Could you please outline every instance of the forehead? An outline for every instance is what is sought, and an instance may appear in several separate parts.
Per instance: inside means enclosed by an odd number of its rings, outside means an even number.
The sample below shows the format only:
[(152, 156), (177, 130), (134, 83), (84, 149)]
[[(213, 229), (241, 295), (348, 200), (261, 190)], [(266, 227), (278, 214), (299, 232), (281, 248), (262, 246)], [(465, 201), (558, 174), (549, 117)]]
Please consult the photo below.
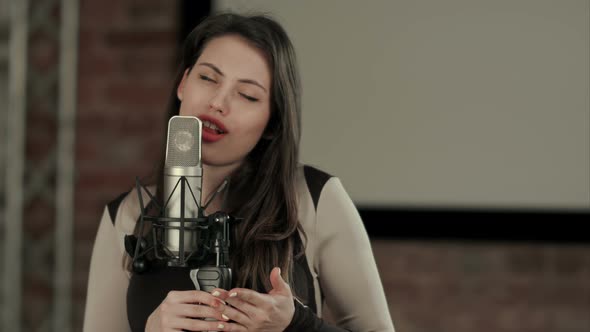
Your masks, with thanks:
[(205, 62), (211, 63), (218, 67), (226, 76), (234, 78), (247, 79), (254, 79), (264, 84), (268, 87), (271, 81), (271, 70), (267, 56), (265, 52), (255, 46), (246, 39), (238, 35), (231, 34), (214, 38), (207, 42), (202, 53), (198, 59), (197, 64)]

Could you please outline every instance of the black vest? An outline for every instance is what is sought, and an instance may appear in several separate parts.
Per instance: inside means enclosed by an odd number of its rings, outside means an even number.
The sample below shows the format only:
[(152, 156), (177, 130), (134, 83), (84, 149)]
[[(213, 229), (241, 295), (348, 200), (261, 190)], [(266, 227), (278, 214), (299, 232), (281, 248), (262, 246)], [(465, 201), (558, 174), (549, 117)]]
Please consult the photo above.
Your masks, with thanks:
[[(194, 290), (195, 287), (189, 276), (190, 267), (168, 267), (162, 268), (154, 267), (141, 274), (132, 274), (127, 292), (127, 311), (129, 323), (132, 331), (144, 331), (147, 318), (159, 305), (171, 290)], [(293, 277), (294, 291), (305, 305), (317, 313), (317, 304), (315, 300), (315, 294), (313, 278), (308, 266), (306, 255), (295, 260)], [(330, 175), (310, 166), (304, 166), (304, 173), (306, 182), (316, 209), (322, 189), (331, 176)], [(123, 199), (128, 193), (124, 193), (108, 204), (109, 213), (114, 224), (115, 217), (120, 204)]]

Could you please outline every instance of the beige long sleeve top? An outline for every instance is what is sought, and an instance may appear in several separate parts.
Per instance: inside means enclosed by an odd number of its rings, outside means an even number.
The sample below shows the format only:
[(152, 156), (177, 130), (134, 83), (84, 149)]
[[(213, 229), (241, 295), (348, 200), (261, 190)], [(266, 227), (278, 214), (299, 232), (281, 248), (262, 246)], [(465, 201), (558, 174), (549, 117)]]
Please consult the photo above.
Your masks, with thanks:
[[(307, 235), (304, 264), (299, 272), (300, 280), (295, 280), (301, 290), (309, 295), (305, 304), (314, 310), (317, 317), (321, 318), (323, 305), (329, 306), (332, 318), (337, 326), (352, 331), (395, 332), (368, 236), (358, 212), (339, 179), (310, 166), (301, 166), (298, 170), (298, 210), (300, 221)], [(131, 331), (127, 308), (128, 290), (132, 276), (123, 266), (125, 235), (132, 234), (139, 215), (140, 207), (136, 191), (132, 191), (107, 205), (102, 216), (93, 249), (90, 267), (83, 330), (87, 332), (102, 331)]]

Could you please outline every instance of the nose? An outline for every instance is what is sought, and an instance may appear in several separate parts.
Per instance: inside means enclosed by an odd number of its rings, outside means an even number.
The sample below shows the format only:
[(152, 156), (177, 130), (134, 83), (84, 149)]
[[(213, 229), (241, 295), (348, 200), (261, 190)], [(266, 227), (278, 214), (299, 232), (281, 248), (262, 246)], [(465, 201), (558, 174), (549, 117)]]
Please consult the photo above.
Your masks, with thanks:
[(209, 106), (211, 110), (218, 112), (224, 115), (228, 113), (227, 94), (227, 92), (225, 92), (221, 89), (219, 90), (218, 90), (216, 94), (212, 96), (209, 102)]

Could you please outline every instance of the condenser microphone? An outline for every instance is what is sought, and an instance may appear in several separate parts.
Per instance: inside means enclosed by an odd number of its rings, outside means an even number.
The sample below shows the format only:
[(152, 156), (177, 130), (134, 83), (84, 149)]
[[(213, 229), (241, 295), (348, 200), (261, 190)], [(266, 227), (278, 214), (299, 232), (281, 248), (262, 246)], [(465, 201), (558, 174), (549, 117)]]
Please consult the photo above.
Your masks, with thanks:
[[(202, 122), (194, 116), (173, 116), (168, 123), (168, 128), (163, 183), (163, 190), (165, 206), (164, 217), (169, 218), (196, 218), (200, 217), (202, 178), (201, 147), (202, 137)], [(181, 227), (181, 221), (170, 221), (163, 235), (163, 244), (173, 255), (178, 255), (182, 246), (184, 253), (191, 253), (198, 250), (198, 233), (196, 229), (189, 230)], [(181, 182), (181, 177), (187, 180)], [(184, 205), (182, 202), (184, 196)]]

